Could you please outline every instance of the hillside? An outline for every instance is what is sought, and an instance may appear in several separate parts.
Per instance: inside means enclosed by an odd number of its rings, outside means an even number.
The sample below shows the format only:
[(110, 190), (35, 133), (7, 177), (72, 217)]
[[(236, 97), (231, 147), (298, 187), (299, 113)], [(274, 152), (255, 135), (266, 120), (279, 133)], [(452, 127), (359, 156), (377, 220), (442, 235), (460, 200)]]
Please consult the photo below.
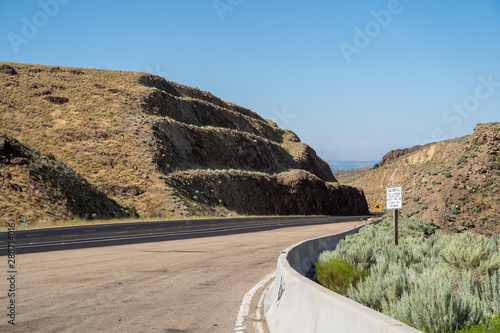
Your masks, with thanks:
[(76, 217), (87, 219), (117, 218), (130, 216), (129, 212), (108, 197), (95, 185), (88, 183), (85, 179), (63, 164), (53, 160), (51, 155), (47, 156), (0, 133), (0, 180), (1, 184), (0, 191), (2, 218), (8, 221), (19, 221), (20, 212), (29, 217), (29, 222), (45, 222), (48, 218), (61, 219), (68, 217)]
[(405, 150), (391, 151), (384, 157), (383, 162), (371, 168), (335, 174), (340, 183), (363, 188), (371, 208), (377, 203), (385, 206), (385, 187), (401, 185), (404, 193), (402, 215), (418, 217), (434, 222), (453, 231), (472, 229), (481, 233), (500, 232), (500, 153), (500, 123), (477, 124), (471, 135)]
[[(62, 163), (102, 190), (104, 194), (131, 212), (136, 211), (148, 217), (167, 217), (196, 215), (277, 214), (362, 214), (368, 211), (363, 193), (354, 188), (338, 185), (327, 163), (320, 158), (291, 131), (282, 129), (250, 110), (218, 98), (207, 92), (168, 81), (160, 77), (144, 73), (49, 66), (0, 62), (0, 131)], [(72, 217), (64, 208), (44, 215), (57, 220)], [(20, 205), (12, 205), (10, 214), (26, 214)], [(22, 204), (26, 198), (19, 196), (10, 200)]]

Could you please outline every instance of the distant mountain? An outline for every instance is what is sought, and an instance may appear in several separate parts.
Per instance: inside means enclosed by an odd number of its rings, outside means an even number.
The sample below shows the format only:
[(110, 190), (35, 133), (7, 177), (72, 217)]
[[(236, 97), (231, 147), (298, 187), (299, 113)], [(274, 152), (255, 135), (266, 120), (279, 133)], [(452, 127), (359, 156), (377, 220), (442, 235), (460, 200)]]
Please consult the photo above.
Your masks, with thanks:
[(346, 160), (326, 160), (329, 165), (333, 173), (347, 171), (357, 169), (361, 169), (365, 168), (372, 167), (377, 163), (380, 161), (376, 160), (364, 161)]

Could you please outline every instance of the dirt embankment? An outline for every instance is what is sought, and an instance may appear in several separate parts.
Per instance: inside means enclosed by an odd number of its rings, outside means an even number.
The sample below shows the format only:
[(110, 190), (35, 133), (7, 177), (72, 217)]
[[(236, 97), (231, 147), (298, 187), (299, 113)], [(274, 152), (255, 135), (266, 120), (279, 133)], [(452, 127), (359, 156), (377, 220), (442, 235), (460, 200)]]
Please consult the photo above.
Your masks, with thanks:
[(446, 227), (453, 231), (461, 231), (471, 229), (481, 233), (500, 232), (500, 154), (500, 123), (488, 123), (478, 124), (470, 136), (430, 144), (389, 160), (377, 168), (335, 174), (341, 183), (364, 188), (369, 206), (373, 207), (376, 203), (385, 204), (385, 188), (389, 186), (402, 185), (404, 203), (402, 215), (420, 217)]

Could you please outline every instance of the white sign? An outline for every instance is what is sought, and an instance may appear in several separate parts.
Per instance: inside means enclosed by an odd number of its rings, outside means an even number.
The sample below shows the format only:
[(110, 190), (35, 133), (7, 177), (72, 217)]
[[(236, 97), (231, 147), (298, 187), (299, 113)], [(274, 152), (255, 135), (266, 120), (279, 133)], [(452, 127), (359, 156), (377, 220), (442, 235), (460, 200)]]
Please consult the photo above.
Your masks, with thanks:
[(389, 210), (402, 209), (402, 187), (400, 186), (397, 186), (393, 187), (387, 187), (386, 190), (386, 209)]

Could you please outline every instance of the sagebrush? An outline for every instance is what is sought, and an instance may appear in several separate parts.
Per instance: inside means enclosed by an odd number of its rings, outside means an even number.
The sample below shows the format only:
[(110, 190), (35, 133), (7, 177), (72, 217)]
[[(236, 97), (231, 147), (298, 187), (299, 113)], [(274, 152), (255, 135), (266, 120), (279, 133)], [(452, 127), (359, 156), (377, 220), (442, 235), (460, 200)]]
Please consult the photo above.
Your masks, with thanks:
[(334, 251), (326, 251), (320, 254), (318, 261), (319, 266), (333, 258), (340, 258), (364, 271), (370, 272), (368, 277), (349, 287), (347, 292), (349, 297), (356, 301), (419, 329), (429, 332), (452, 332), (481, 324), (482, 318), (493, 317), (500, 312), (500, 265), (499, 238), (496, 234), (488, 238), (469, 232), (460, 234), (449, 235), (435, 231), (440, 228), (432, 223), (420, 219), (400, 218), (399, 229), (399, 246), (393, 246), (392, 223), (388, 219), (376, 225), (364, 226), (358, 234), (352, 235), (341, 241)]

